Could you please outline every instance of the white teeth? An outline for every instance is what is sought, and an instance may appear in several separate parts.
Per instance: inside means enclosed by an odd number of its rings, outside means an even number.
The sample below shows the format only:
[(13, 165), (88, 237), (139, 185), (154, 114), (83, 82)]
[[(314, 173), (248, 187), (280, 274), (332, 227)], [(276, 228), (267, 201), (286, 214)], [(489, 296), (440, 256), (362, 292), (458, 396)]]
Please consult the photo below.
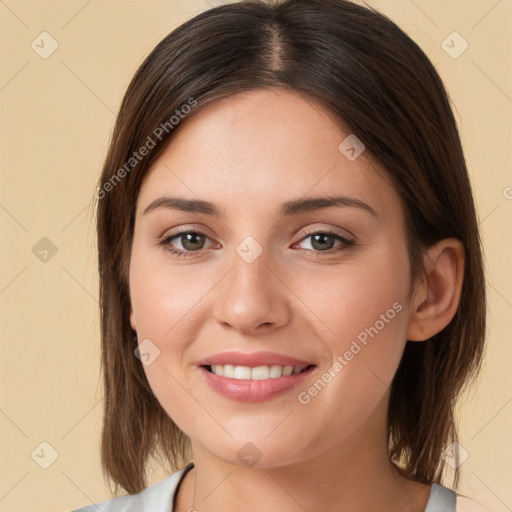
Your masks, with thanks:
[(293, 366), (284, 366), (283, 369), (283, 376), (288, 376), (292, 375), (293, 371)]
[(282, 375), (282, 366), (277, 365), (274, 365), (270, 366), (270, 378), (274, 378), (281, 377)]
[(212, 373), (218, 375), (239, 380), (243, 379), (258, 380), (267, 380), (273, 378), (278, 378), (284, 376), (296, 375), (306, 368), (306, 366), (299, 366), (295, 367), (291, 366), (271, 365), (254, 367), (238, 366), (226, 364), (228, 365), (211, 365)]
[[(236, 379), (250, 379), (251, 377), (251, 368), (242, 366), (235, 366), (234, 371), (234, 375), (232, 376)], [(225, 376), (229, 377), (229, 374)]]
[(270, 378), (270, 370), (268, 366), (258, 366), (260, 367), (255, 367), (251, 369), (250, 374), (250, 378), (253, 380), (266, 380)]

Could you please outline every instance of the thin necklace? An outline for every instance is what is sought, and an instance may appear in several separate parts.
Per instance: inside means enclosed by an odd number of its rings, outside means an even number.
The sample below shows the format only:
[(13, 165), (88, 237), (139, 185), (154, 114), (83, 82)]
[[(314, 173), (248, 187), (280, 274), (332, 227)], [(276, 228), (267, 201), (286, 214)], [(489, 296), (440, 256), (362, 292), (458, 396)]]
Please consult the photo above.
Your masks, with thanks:
[[(194, 467), (187, 471), (187, 473), (183, 476), (181, 481), (178, 487), (172, 503), (171, 504), (171, 512), (174, 512), (175, 507), (180, 488), (183, 489), (182, 485), (184, 480), (186, 477), (191, 471), (196, 469), (195, 466)], [(198, 512), (193, 505), (195, 501), (196, 489), (197, 476), (197, 472), (195, 470), (194, 475), (194, 487), (193, 500), (192, 505), (188, 508), (186, 512)]]
[(195, 466), (194, 468), (194, 488), (193, 499), (191, 509), (189, 512), (197, 512), (194, 506), (196, 495), (196, 490), (197, 476), (197, 472)]

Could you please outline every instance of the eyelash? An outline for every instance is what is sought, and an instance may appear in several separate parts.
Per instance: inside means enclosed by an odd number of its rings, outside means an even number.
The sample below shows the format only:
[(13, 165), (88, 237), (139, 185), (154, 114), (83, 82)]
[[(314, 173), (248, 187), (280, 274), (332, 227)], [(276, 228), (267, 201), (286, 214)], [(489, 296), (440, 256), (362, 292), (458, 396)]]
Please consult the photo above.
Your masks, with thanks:
[[(307, 233), (297, 244), (312, 236), (320, 234), (332, 236), (343, 244), (327, 251), (320, 251), (312, 249), (299, 249), (311, 253), (315, 257), (337, 253), (357, 244), (353, 241), (348, 239), (335, 232), (327, 230), (320, 230)], [(189, 230), (185, 230), (165, 237), (157, 241), (157, 245), (162, 246), (170, 252), (180, 257), (186, 258), (191, 257), (196, 253), (200, 253), (203, 249), (196, 251), (184, 251), (177, 249), (170, 245), (171, 241), (185, 234), (191, 234), (203, 236), (207, 238), (207, 235), (199, 231)]]

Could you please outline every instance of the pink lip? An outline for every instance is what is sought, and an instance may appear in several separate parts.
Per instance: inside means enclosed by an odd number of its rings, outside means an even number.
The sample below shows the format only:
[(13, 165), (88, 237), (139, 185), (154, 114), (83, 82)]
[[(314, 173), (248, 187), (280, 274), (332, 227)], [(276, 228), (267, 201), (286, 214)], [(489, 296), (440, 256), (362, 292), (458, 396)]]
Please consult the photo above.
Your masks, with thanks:
[(202, 366), (199, 369), (200, 374), (211, 388), (226, 398), (232, 399), (242, 402), (258, 402), (272, 398), (296, 387), (316, 369), (316, 366), (312, 366), (301, 373), (293, 375), (273, 378), (266, 380), (234, 379), (221, 376), (212, 373)]
[(300, 360), (296, 358), (271, 352), (265, 352), (245, 353), (232, 351), (230, 352), (220, 353), (207, 358), (199, 362), (197, 366), (222, 365), (231, 364), (237, 366), (242, 366), (253, 367), (269, 365), (294, 366), (307, 366), (314, 363), (308, 361)]

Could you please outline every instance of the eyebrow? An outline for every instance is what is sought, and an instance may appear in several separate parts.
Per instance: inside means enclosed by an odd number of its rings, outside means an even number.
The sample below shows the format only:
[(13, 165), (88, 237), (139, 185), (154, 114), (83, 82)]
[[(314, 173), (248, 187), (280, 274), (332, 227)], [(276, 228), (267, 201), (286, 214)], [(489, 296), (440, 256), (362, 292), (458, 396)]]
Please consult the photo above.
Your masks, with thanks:
[[(325, 197), (307, 197), (288, 201), (283, 203), (278, 211), (278, 215), (283, 217), (301, 214), (331, 207), (353, 207), (362, 209), (374, 216), (378, 218), (376, 211), (368, 204), (358, 199), (345, 196), (327, 196)], [(188, 199), (177, 196), (170, 196), (166, 195), (158, 198), (151, 202), (144, 210), (143, 216), (155, 210), (163, 208), (180, 210), (185, 212), (206, 214), (220, 218), (225, 217), (225, 210), (221, 210), (214, 204), (210, 202), (202, 200)]]

